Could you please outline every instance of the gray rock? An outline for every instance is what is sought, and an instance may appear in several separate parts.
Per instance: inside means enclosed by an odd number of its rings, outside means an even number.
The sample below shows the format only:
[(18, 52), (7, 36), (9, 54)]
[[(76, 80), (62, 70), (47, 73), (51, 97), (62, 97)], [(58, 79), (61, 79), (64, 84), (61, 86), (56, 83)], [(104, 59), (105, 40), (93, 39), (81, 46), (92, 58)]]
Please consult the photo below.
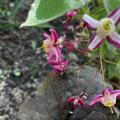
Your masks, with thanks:
[[(36, 75), (36, 73), (34, 73), (34, 74), (30, 72), (27, 73), (25, 77), (13, 77), (15, 76), (11, 75), (11, 78), (1, 82), (0, 87), (0, 120), (20, 120), (19, 115), (18, 117), (19, 111), (18, 113), (19, 109), (19, 106), (23, 103), (26, 98), (30, 96), (34, 96), (36, 92), (37, 86), (38, 86), (40, 81), (42, 80), (45, 75), (44, 71), (42, 71), (41, 74), (39, 77), (39, 74), (37, 77), (40, 78), (39, 80), (39, 81), (35, 78), (33, 78), (35, 74), (35, 77)], [(41, 76), (42, 76), (41, 79), (40, 77)]]
[[(77, 72), (75, 71), (69, 72), (66, 78), (65, 76), (63, 77), (53, 75), (55, 74), (50, 73), (50, 75), (48, 75), (47, 79), (42, 82), (38, 87), (37, 92), (37, 96), (32, 98), (26, 99), (24, 103), (20, 106), (20, 110), (19, 115), (22, 120), (95, 120), (99, 119), (98, 120), (104, 119), (102, 120), (109, 120), (107, 115), (106, 114), (110, 113), (110, 110), (108, 109), (103, 108), (105, 107), (100, 108), (102, 106), (97, 106), (97, 110), (96, 108), (92, 108), (88, 109), (88, 104), (89, 100), (97, 94), (101, 92), (104, 87), (104, 84), (103, 84), (101, 75), (96, 68), (88, 67), (90, 66), (85, 66), (84, 68), (80, 68), (80, 77), (78, 81)], [(88, 94), (88, 98), (85, 102), (85, 106), (81, 107), (82, 106), (78, 106), (76, 110), (70, 115), (69, 112), (69, 107), (68, 109), (65, 103), (66, 103), (67, 98), (73, 95), (79, 95), (84, 89), (87, 93)], [(92, 118), (96, 115), (97, 116), (96, 119), (94, 119)], [(111, 87), (110, 84), (109, 87)], [(79, 87), (78, 85), (79, 83)]]
[(83, 120), (108, 120), (106, 115), (104, 113), (100, 112), (95, 112), (93, 111), (88, 117)]

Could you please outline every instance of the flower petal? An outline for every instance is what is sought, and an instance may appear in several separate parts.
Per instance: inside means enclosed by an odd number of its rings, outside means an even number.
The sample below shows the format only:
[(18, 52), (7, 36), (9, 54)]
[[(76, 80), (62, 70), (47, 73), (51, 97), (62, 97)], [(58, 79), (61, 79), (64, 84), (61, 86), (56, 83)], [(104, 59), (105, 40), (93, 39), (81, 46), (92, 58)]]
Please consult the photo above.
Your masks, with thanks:
[(48, 63), (54, 65), (54, 64), (58, 64), (62, 61), (62, 57), (61, 50), (59, 48), (55, 47), (53, 47), (52, 50), (49, 51), (48, 58)]
[(103, 42), (103, 38), (101, 36), (97, 35), (94, 34), (91, 38), (90, 41), (88, 45), (88, 49), (91, 50), (92, 50), (99, 47), (102, 43)]
[(51, 40), (54, 40), (55, 42), (55, 44), (58, 40), (58, 36), (57, 32), (53, 29), (48, 30), (51, 32)]
[(76, 99), (73, 101), (74, 105), (77, 105), (78, 103), (78, 99)]
[(112, 19), (114, 22), (116, 24), (120, 22), (120, 8), (118, 8), (112, 12), (111, 13), (108, 17)]
[(61, 50), (58, 48), (56, 48), (55, 51), (56, 58), (56, 62), (61, 62), (62, 61), (62, 57)]
[(74, 104), (73, 109), (75, 110), (78, 104), (78, 99), (75, 99), (73, 103)]
[(66, 48), (66, 54), (67, 54), (73, 51), (78, 48), (78, 46), (77, 42), (73, 41), (66, 41), (65, 43), (64, 41), (64, 45)]
[(73, 109), (75, 110), (78, 104), (74, 104)]
[(68, 104), (74, 101), (76, 98), (75, 96), (68, 98), (67, 102)]
[(54, 70), (57, 72), (63, 72), (67, 69), (68, 65), (68, 61), (64, 61), (56, 65), (53, 65)]
[(109, 42), (114, 46), (118, 48), (120, 48), (120, 35), (118, 33), (114, 32), (113, 32), (107, 37)]
[(86, 14), (84, 16), (83, 14), (83, 19), (86, 24), (88, 28), (95, 29), (96, 29), (99, 23), (99, 21), (98, 21)]
[(64, 35), (65, 36), (61, 36), (56, 43), (56, 44), (59, 48), (63, 48), (63, 43), (65, 39), (66, 36)]
[(50, 38), (49, 34), (45, 33), (43, 33), (43, 35), (46, 39), (50, 39)]
[(102, 91), (102, 95), (105, 96), (110, 95), (110, 91), (112, 91), (108, 88), (106, 88)]
[(120, 98), (120, 90), (113, 90), (110, 92), (111, 96), (112, 96), (116, 98)]
[(104, 97), (101, 95), (97, 95), (97, 96), (93, 98), (89, 104), (91, 106), (92, 106), (98, 102), (101, 102), (101, 99)]
[(78, 103), (81, 105), (83, 105), (83, 103), (84, 103), (82, 99), (79, 99)]
[(62, 65), (53, 65), (53, 68), (55, 72), (59, 73), (64, 71), (62, 67), (60, 66)]
[(109, 92), (111, 93), (109, 94), (114, 94), (119, 93), (120, 95), (120, 90), (113, 90)]
[(74, 10), (67, 12), (66, 15), (68, 18), (72, 18), (73, 17), (77, 14), (76, 10)]

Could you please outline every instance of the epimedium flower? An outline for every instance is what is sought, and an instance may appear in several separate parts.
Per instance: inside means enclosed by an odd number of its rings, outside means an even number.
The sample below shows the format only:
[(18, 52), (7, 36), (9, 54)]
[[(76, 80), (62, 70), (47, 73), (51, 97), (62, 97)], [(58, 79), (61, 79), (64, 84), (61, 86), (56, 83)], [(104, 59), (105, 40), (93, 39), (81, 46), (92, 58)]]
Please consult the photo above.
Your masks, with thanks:
[(96, 30), (95, 34), (93, 34), (88, 44), (89, 51), (90, 50), (92, 50), (99, 47), (104, 41), (105, 39), (111, 44), (117, 48), (120, 48), (120, 36), (119, 34), (115, 32), (116, 26), (120, 21), (120, 8), (119, 8), (115, 10), (106, 18), (101, 19), (100, 21), (96, 20), (88, 15), (87, 14), (83, 15), (83, 19), (85, 23), (88, 28)]
[(74, 96), (70, 97), (67, 101), (67, 102), (69, 105), (72, 101), (73, 103), (73, 109), (77, 109), (75, 108), (79, 105), (83, 106), (81, 105), (83, 105), (83, 100), (78, 96)]
[(77, 12), (76, 10), (73, 10), (66, 13), (67, 20), (65, 21), (67, 22), (71, 21), (74, 16), (76, 16)]
[(77, 12), (77, 10), (73, 10), (68, 12), (64, 15), (68, 18), (62, 23), (64, 23), (64, 27), (65, 29), (69, 29), (69, 28), (71, 25), (70, 24), (72, 20), (73, 17), (76, 16)]
[(61, 49), (57, 47), (55, 49), (54, 47), (54, 52), (52, 48), (52, 50), (50, 50), (47, 57), (48, 63), (49, 64), (59, 64), (62, 60), (62, 56)]
[(106, 107), (112, 108), (116, 103), (116, 99), (119, 98), (120, 99), (119, 95), (120, 97), (120, 90), (114, 90), (107, 88), (105, 89), (104, 89), (102, 93), (98, 95), (91, 100), (89, 105), (92, 106), (97, 103), (101, 103)]
[(57, 64), (53, 64), (53, 68), (56, 73), (64, 73), (65, 71), (66, 69), (67, 71), (68, 65), (68, 61), (61, 61), (61, 62)]
[(69, 41), (64, 42), (64, 45), (66, 49), (66, 52), (67, 54), (73, 51), (78, 48), (78, 43), (74, 41), (71, 40)]
[(80, 105), (82, 106), (84, 103), (84, 102), (87, 98), (87, 94), (84, 92), (83, 92), (78, 96), (73, 96), (69, 98), (68, 98), (67, 102), (68, 104), (73, 103), (73, 110), (76, 109), (77, 106)]
[(56, 73), (62, 73), (67, 69), (68, 65), (68, 61), (64, 61), (62, 55), (61, 50), (63, 46), (63, 41), (64, 43), (65, 36), (61, 36), (63, 37), (58, 38), (58, 36), (57, 32), (53, 29), (48, 30), (50, 31), (50, 34), (46, 33), (44, 33), (44, 37), (47, 38), (43, 41), (43, 45), (42, 46), (44, 50), (47, 54), (47, 56), (48, 64), (52, 65), (53, 69)]
[(47, 58), (49, 63), (54, 63), (52, 62), (56, 63), (60, 63), (58, 62), (61, 61), (62, 57), (61, 59), (62, 56), (61, 53), (61, 49), (63, 45), (62, 44), (63, 40), (64, 42), (64, 36), (63, 36), (59, 38), (58, 39), (58, 35), (57, 32), (53, 29), (48, 30), (50, 31), (50, 34), (46, 33), (44, 33), (44, 37), (46, 38), (43, 42), (43, 43), (42, 47), (47, 54), (49, 56)]

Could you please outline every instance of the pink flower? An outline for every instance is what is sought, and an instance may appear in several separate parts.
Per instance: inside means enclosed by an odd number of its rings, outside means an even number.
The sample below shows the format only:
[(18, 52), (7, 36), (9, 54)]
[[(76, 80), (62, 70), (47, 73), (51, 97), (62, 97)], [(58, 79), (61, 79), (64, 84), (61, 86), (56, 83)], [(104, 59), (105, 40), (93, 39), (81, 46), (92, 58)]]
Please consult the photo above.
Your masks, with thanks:
[(64, 26), (65, 29), (69, 29), (71, 21), (74, 16), (76, 16), (77, 12), (77, 10), (73, 10), (66, 13), (67, 20), (62, 23), (66, 24)]
[(77, 106), (80, 105), (82, 106), (84, 104), (84, 100), (88, 99), (87, 98), (87, 94), (84, 92), (83, 92), (78, 96), (73, 96), (69, 98), (68, 98), (67, 102), (68, 104), (73, 103), (73, 109), (76, 109)]
[(92, 99), (89, 105), (92, 106), (97, 103), (101, 103), (106, 107), (110, 107), (110, 108), (114, 106), (116, 103), (116, 99), (119, 98), (120, 92), (120, 90), (112, 90), (108, 88), (104, 89), (106, 90), (103, 90), (102, 94), (97, 95), (96, 97)]
[(65, 36), (58, 38), (58, 34), (57, 33), (54, 29), (51, 29), (49, 30), (51, 34), (49, 35), (48, 33), (44, 33), (45, 38), (47, 38), (43, 41), (43, 45), (42, 46), (47, 54), (47, 56), (48, 64), (52, 65), (53, 68), (55, 72), (60, 73), (62, 73), (67, 69), (68, 65), (68, 61), (64, 61), (62, 57), (61, 49), (63, 46), (63, 42), (65, 38)]
[(57, 64), (59, 64), (62, 60), (62, 56), (61, 49), (57, 47), (52, 49), (55, 49), (53, 51), (49, 51), (49, 53), (47, 58), (48, 62), (48, 64), (54, 64), (52, 65)]
[(76, 109), (77, 106), (80, 105), (82, 106), (83, 104), (83, 100), (78, 96), (74, 96), (70, 97), (67, 101), (69, 105), (72, 101), (74, 105), (73, 104), (73, 109)]
[(71, 20), (75, 15), (76, 17), (77, 11), (75, 10), (71, 10), (73, 11), (70, 11), (66, 13), (67, 19), (66, 21), (71, 21)]
[(106, 38), (108, 42), (114, 46), (118, 48), (120, 48), (120, 36), (119, 34), (115, 32), (116, 26), (120, 21), (120, 8), (119, 8), (115, 10), (106, 18), (104, 18), (99, 21), (92, 18), (88, 15), (85, 14), (83, 17), (83, 19), (86, 24), (88, 28), (96, 30), (96, 31), (95, 35), (94, 33), (90, 40), (88, 46), (89, 50), (92, 50), (99, 47), (104, 41)]
[(78, 48), (78, 44), (74, 41), (67, 41), (63, 43), (65, 44), (64, 45), (66, 48), (66, 52), (67, 54), (73, 51)]
[(68, 61), (61, 61), (60, 63), (56, 64), (53, 65), (53, 68), (56, 73), (63, 73), (66, 69), (67, 71), (68, 65)]
[(48, 33), (44, 33), (44, 37), (46, 38), (43, 42), (42, 48), (43, 47), (48, 56), (47, 58), (49, 63), (51, 62), (52, 64), (52, 62), (56, 63), (60, 63), (58, 62), (61, 61), (62, 58), (60, 57), (62, 57), (61, 52), (61, 50), (60, 50), (62, 47), (62, 42), (64, 41), (64, 37), (62, 37), (58, 38), (58, 34), (57, 33), (54, 29), (51, 29), (49, 30), (51, 34), (49, 35)]

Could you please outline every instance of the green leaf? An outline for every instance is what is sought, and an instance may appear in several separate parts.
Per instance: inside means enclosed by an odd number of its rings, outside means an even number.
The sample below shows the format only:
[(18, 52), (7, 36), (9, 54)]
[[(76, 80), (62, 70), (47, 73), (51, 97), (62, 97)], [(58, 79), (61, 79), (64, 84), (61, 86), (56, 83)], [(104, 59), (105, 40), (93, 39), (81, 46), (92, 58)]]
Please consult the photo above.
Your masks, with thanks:
[(83, 6), (87, 2), (91, 0), (35, 0), (31, 7), (30, 11), (29, 11), (27, 19), (20, 27), (27, 26), (32, 26), (40, 24), (42, 24), (49, 21), (54, 19), (63, 15), (67, 12), (71, 10), (79, 8)]
[(119, 59), (116, 65), (116, 71), (117, 69), (120, 73), (120, 61)]
[(120, 7), (120, 0), (103, 0), (105, 8), (106, 9), (108, 13), (119, 7)]
[(107, 68), (107, 75), (109, 76), (106, 76), (110, 79), (114, 78), (116, 75), (116, 66), (112, 64), (108, 64), (106, 70)]
[(100, 48), (100, 52), (103, 58), (105, 56), (107, 51), (107, 47), (106, 44), (102, 44), (102, 46)]
[(108, 43), (107, 39), (105, 42), (105, 43), (109, 53), (113, 54), (114, 55), (118, 55), (117, 50), (115, 47)]
[(19, 26), (20, 24), (15, 23), (17, 24), (7, 23), (3, 23), (1, 22), (0, 26), (0, 30), (4, 30), (12, 28), (15, 28)]

